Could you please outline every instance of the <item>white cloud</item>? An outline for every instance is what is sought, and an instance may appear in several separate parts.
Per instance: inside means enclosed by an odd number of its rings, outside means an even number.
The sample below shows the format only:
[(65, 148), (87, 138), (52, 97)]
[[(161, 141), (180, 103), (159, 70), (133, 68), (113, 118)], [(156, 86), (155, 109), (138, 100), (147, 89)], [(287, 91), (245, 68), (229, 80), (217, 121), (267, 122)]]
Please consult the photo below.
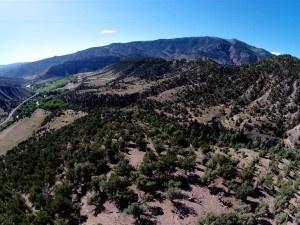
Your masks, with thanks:
[(115, 30), (108, 29), (106, 30), (101, 31), (101, 34), (112, 34), (118, 32)]
[(282, 54), (279, 52), (271, 52), (272, 54), (278, 56)]

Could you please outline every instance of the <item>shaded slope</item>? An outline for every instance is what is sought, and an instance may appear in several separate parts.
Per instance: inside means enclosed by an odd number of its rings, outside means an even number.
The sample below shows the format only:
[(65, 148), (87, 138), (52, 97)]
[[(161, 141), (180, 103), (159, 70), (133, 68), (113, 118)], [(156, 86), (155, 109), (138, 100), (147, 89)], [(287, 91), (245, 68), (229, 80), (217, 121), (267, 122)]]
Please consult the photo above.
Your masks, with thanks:
[(8, 112), (9, 111), (31, 95), (32, 93), (31, 91), (27, 89), (23, 86), (22, 85), (24, 81), (22, 79), (18, 79), (0, 78), (0, 106), (3, 110)]
[(67, 76), (72, 74), (76, 74), (78, 73), (95, 71), (104, 67), (111, 64), (118, 62), (120, 59), (119, 57), (109, 56), (105, 57), (101, 57), (85, 58), (80, 60), (68, 61), (58, 65), (54, 66), (53, 66), (47, 71), (43, 77), (48, 78), (46, 77), (61, 76)]

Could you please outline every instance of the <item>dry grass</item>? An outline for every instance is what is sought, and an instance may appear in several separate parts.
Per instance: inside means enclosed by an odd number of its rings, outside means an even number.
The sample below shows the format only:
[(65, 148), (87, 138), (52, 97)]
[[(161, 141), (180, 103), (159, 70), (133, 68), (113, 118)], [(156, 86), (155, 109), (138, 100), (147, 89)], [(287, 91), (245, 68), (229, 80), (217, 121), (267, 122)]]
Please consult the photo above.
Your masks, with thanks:
[(68, 90), (74, 90), (78, 87), (79, 87), (81, 83), (77, 82), (79, 83), (68, 83), (65, 87), (64, 85), (63, 89)]
[(31, 117), (23, 119), (13, 124), (4, 130), (0, 132), (0, 154), (4, 154), (10, 149), (14, 147), (21, 142), (24, 141), (34, 134), (37, 129), (38, 129), (45, 118), (48, 114), (49, 113), (43, 110), (39, 109), (35, 111)]
[(103, 86), (113, 80), (117, 78), (115, 77), (118, 77), (118, 74), (112, 73), (112, 71), (105, 69), (103, 69), (98, 71), (89, 73), (83, 73), (78, 75), (78, 79), (81, 83), (82, 81), (84, 85), (85, 86), (92, 88), (95, 87)]
[(86, 113), (82, 112), (76, 112), (72, 110), (65, 110), (61, 116), (55, 118), (51, 121), (42, 127), (40, 126), (48, 114), (50, 113), (41, 109), (37, 109), (30, 118), (25, 118), (13, 124), (1, 132), (0, 133), (0, 154), (4, 154), (10, 149), (16, 146), (21, 142), (26, 140), (37, 132), (40, 133), (47, 131), (60, 129), (62, 127), (74, 122), (77, 119), (87, 115)]
[(73, 110), (64, 110), (61, 116), (56, 117), (41, 128), (41, 130), (46, 129), (47, 131), (52, 130), (57, 130), (67, 125), (72, 123), (76, 120), (82, 117), (87, 115), (87, 113), (79, 111), (80, 112), (77, 112)]

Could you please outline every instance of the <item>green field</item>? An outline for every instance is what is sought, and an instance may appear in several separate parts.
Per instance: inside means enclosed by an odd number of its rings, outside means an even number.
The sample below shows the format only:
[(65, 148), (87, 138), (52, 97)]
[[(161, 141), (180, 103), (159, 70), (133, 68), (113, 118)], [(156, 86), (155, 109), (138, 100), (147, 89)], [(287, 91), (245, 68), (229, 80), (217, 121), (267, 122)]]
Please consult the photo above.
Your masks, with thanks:
[(67, 78), (57, 80), (52, 82), (49, 84), (45, 84), (36, 86), (35, 89), (36, 87), (35, 91), (41, 93), (49, 92), (59, 88), (65, 87), (64, 86), (71, 82), (76, 82), (77, 80), (78, 79), (74, 76), (72, 76)]

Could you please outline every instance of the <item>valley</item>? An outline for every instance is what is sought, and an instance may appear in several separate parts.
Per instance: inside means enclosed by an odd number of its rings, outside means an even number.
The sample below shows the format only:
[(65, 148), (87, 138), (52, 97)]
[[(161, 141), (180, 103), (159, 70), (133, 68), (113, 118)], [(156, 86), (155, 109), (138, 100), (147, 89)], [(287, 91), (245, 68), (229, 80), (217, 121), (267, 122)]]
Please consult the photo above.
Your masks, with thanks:
[[(0, 77), (0, 105), (1, 111), (5, 111), (4, 112), (0, 114), (9, 114), (9, 113), (12, 109), (16, 107), (28, 98), (34, 94), (33, 92), (25, 87), (26, 83), (24, 79), (14, 78), (6, 78)], [(1, 116), (0, 122), (4, 122), (1, 120), (5, 118)]]
[(16, 107), (12, 110), (4, 121), (0, 123), (0, 127), (5, 126), (5, 124), (9, 122), (11, 119), (11, 118), (13, 115), (18, 109), (20, 107), (28, 101), (33, 98), (37, 96), (39, 94), (37, 93), (33, 95), (22, 102)]
[[(116, 224), (235, 224), (239, 225), (272, 224), (300, 224), (300, 163), (299, 143), (300, 129), (299, 81), (300, 60), (289, 55), (264, 57), (254, 62), (232, 60), (235, 64), (226, 63), (222, 57), (217, 60), (198, 58), (178, 58), (170, 53), (164, 58), (130, 57), (117, 60), (100, 68), (95, 66), (93, 71), (85, 71), (86, 66), (76, 67), (75, 73), (70, 75), (64, 71), (72, 69), (74, 62), (55, 67), (53, 77), (50, 73), (32, 81), (32, 90), (40, 93), (15, 110), (13, 123), (0, 132), (0, 183), (0, 224), (101, 224), (105, 225)], [(107, 54), (120, 49), (117, 44), (101, 48)], [(129, 50), (144, 43), (131, 43)], [(163, 46), (171, 46), (167, 41), (160, 41)], [(212, 46), (220, 46), (213, 40), (209, 39)], [(236, 39), (228, 43), (241, 45)], [(157, 50), (158, 57), (163, 53)], [(143, 50), (149, 55), (153, 53)], [(222, 42), (227, 47), (228, 42)]]

